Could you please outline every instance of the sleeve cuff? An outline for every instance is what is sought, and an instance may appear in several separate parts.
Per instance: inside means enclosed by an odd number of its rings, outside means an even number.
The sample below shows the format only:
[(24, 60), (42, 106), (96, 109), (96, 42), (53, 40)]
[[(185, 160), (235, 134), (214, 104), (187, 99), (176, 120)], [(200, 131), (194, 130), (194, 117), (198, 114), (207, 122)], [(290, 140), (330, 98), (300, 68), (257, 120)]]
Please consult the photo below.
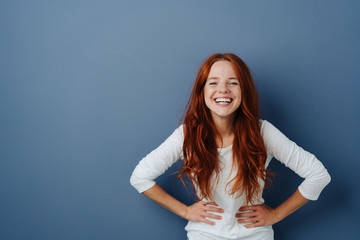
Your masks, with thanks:
[(142, 193), (147, 190), (154, 186), (157, 183), (154, 181), (148, 181), (145, 183), (132, 183), (131, 185), (140, 193)]

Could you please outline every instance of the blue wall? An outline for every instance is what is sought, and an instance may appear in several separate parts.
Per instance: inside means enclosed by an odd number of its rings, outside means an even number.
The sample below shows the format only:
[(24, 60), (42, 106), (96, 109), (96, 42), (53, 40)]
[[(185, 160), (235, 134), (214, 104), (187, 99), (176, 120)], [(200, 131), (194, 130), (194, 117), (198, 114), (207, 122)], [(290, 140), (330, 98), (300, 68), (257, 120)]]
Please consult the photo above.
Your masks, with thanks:
[[(317, 201), (311, 203), (274, 226), (278, 240), (329, 239), (358, 239), (360, 234), (358, 218), (360, 193), (358, 188), (360, 129), (360, 93), (359, 2), (355, 0), (311, 0), (293, 1), (281, 0), (198, 1), (40, 0), (1, 0), (0, 6), (0, 239), (18, 240), (67, 239), (163, 239), (184, 240), (186, 234), (183, 229), (186, 221), (167, 211), (136, 192), (129, 184), (131, 172), (141, 158), (164, 140), (178, 124), (198, 68), (205, 58), (215, 52), (234, 52), (244, 59), (253, 71), (262, 101), (262, 116), (274, 124), (290, 138), (322, 160), (332, 176), (332, 181)], [(295, 191), (301, 179), (274, 160), (270, 167), (278, 175), (272, 188), (265, 193), (268, 205), (275, 206)], [(182, 201), (191, 203), (191, 196), (170, 173), (177, 170), (176, 166), (158, 179), (159, 184)]]

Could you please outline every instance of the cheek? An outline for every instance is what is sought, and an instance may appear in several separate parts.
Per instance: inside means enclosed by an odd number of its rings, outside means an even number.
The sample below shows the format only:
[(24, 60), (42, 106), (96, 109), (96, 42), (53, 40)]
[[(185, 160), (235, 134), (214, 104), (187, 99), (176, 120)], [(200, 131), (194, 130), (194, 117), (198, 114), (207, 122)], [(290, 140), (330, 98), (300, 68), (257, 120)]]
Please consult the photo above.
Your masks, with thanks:
[(207, 101), (211, 100), (213, 93), (214, 92), (208, 89), (204, 89), (204, 99)]
[(205, 94), (204, 101), (205, 101), (205, 105), (209, 108), (209, 106), (211, 103), (211, 99), (207, 96)]
[(238, 105), (240, 106), (242, 102), (241, 95), (240, 96), (238, 100)]
[(241, 90), (237, 95), (238, 98), (240, 102), (242, 101), (242, 97)]
[(240, 106), (242, 102), (242, 97), (240, 92), (239, 95), (238, 93), (236, 99), (237, 97), (237, 104), (236, 102), (237, 107), (241, 107)]

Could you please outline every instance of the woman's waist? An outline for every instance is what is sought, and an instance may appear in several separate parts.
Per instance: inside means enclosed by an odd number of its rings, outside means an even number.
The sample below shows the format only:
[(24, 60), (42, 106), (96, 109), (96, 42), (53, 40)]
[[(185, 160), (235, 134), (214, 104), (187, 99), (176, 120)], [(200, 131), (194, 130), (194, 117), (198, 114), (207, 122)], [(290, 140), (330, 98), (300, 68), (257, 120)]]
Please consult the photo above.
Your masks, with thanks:
[[(195, 222), (189, 221), (185, 229), (187, 231), (197, 231), (204, 232), (216, 235), (217, 234), (221, 234), (218, 236), (224, 236), (224, 234), (230, 239), (249, 234), (252, 234), (257, 231), (268, 231), (273, 229), (269, 226), (257, 228), (246, 228), (245, 226), (246, 224), (236, 222), (239, 219), (235, 217), (236, 213), (237, 213), (239, 208), (243, 206), (244, 202), (243, 200), (238, 198), (239, 199), (227, 199), (227, 201), (223, 199), (215, 199), (215, 202), (219, 205), (217, 206), (225, 211), (223, 213), (215, 212), (208, 212), (210, 213), (221, 216), (221, 219), (206, 218), (206, 219), (215, 223), (214, 225), (207, 224), (203, 222)], [(253, 204), (261, 204), (265, 201), (261, 200)]]
[(271, 236), (273, 233), (272, 226), (264, 226), (252, 228), (245, 228), (245, 224), (241, 224), (237, 222), (235, 217), (228, 218), (230, 219), (225, 218), (218, 220), (211, 219), (211, 221), (215, 222), (215, 225), (207, 224), (203, 222), (195, 222), (189, 221), (185, 228), (186, 232), (199, 232), (209, 234), (216, 237), (217, 236), (222, 238), (220, 239), (236, 239), (243, 238), (249, 236), (249, 237), (259, 233), (264, 234)]

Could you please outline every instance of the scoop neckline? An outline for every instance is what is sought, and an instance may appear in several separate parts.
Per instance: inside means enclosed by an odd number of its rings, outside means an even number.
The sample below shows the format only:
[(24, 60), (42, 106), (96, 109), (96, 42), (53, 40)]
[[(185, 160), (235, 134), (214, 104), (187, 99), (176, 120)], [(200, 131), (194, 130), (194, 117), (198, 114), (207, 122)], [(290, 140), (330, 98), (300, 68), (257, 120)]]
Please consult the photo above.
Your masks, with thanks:
[(234, 145), (232, 144), (224, 148), (216, 148), (219, 150), (225, 150), (230, 148)]

